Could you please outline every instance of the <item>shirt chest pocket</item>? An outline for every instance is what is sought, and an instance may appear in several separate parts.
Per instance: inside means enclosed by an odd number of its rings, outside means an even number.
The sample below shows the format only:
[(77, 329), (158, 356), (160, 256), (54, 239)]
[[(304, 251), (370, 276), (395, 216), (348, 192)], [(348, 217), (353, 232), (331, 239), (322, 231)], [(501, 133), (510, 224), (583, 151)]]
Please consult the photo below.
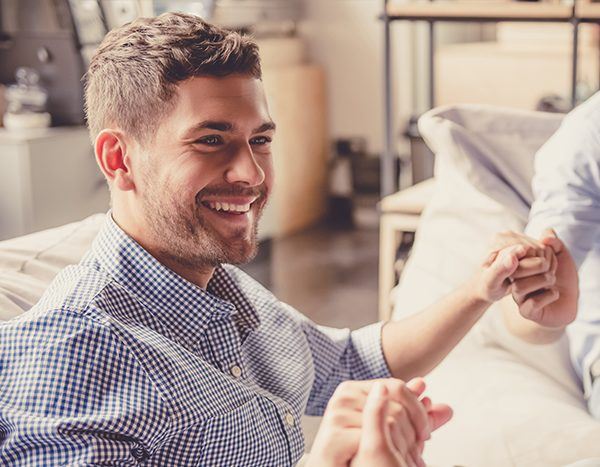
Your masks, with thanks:
[(291, 461), (290, 445), (289, 438), (294, 436), (293, 430), (298, 428), (285, 423), (285, 417), (280, 414), (276, 406), (270, 400), (260, 397), (254, 397), (243, 405), (209, 420), (205, 424), (202, 443), (201, 465), (206, 466), (250, 465), (257, 466), (289, 465)]

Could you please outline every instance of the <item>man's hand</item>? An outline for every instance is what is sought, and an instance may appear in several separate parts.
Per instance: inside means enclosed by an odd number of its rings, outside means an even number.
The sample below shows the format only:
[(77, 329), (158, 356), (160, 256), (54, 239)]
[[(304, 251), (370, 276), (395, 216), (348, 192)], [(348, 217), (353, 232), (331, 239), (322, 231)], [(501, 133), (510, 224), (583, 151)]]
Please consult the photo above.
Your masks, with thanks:
[[(392, 437), (392, 433), (397, 430), (395, 422), (389, 422), (390, 399), (386, 386), (382, 383), (375, 383), (368, 395), (363, 414), (363, 427), (360, 438), (358, 451), (351, 463), (351, 467), (368, 467), (372, 466), (385, 467), (410, 467), (409, 463), (405, 461), (406, 455), (397, 446)], [(420, 462), (420, 466), (425, 464)]]
[[(369, 392), (363, 413), (363, 423), (358, 451), (350, 465), (354, 467), (368, 467), (372, 466), (389, 467), (400, 467), (425, 466), (421, 457), (407, 456), (406, 452), (397, 442), (394, 434), (399, 428), (399, 423), (394, 417), (390, 417), (390, 409), (392, 405), (392, 400), (388, 389), (384, 383), (377, 382)], [(430, 414), (430, 420), (434, 429), (446, 423), (451, 417), (452, 413), (449, 407), (444, 405), (433, 406), (428, 398), (423, 398), (421, 402)], [(419, 453), (422, 454), (422, 445)]]
[(492, 252), (483, 264), (483, 269), (475, 276), (475, 286), (473, 291), (478, 299), (491, 303), (496, 301), (507, 295), (510, 290), (511, 284), (510, 277), (518, 268), (520, 259), (525, 257), (527, 253), (527, 249), (521, 244), (514, 244)]
[(346, 466), (356, 454), (358, 449), (364, 422), (363, 412), (369, 392), (376, 382), (380, 382), (385, 386), (388, 396), (387, 418), (392, 425), (390, 434), (395, 447), (406, 459), (409, 466), (423, 466), (421, 457), (424, 443), (430, 436), (430, 432), (448, 421), (452, 414), (450, 408), (442, 404), (432, 405), (428, 398), (418, 399), (426, 388), (423, 379), (417, 378), (406, 384), (398, 379), (391, 379), (372, 381), (348, 381), (341, 384), (337, 389), (328, 404), (307, 465), (312, 466)]

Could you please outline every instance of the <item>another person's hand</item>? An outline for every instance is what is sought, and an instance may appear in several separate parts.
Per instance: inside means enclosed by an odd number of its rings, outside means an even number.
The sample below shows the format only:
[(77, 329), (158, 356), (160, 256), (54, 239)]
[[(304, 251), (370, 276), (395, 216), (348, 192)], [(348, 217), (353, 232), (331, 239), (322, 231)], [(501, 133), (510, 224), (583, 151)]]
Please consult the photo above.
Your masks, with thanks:
[(544, 287), (539, 276), (520, 278), (527, 274), (527, 262), (529, 258), (522, 260), (516, 272), (512, 290), (513, 298), (518, 305), (520, 314), (525, 318), (547, 328), (564, 328), (576, 318), (579, 289), (577, 269), (575, 263), (567, 249), (553, 231), (549, 230), (545, 232), (539, 242), (547, 248), (544, 252), (546, 261), (550, 260), (551, 264), (548, 270), (544, 272), (546, 281), (551, 281), (553, 285)]
[(496, 235), (494, 242), (494, 248), (484, 263), (478, 286), (480, 297), (491, 302), (496, 301), (511, 292), (516, 301), (518, 296), (520, 301), (519, 306), (533, 312), (557, 299), (559, 295), (554, 287), (555, 279), (556, 257), (552, 248), (523, 234), (509, 231)]
[(497, 258), (500, 248), (509, 248), (516, 244), (522, 245), (523, 250), (519, 251), (519, 263), (517, 268), (510, 278), (509, 288), (522, 316), (544, 327), (553, 328), (563, 328), (575, 319), (577, 311), (578, 287), (578, 278), (575, 264), (564, 244), (558, 239), (553, 231), (549, 229), (539, 241), (515, 232), (506, 232), (496, 236), (496, 250), (489, 256), (488, 261)]
[[(346, 466), (357, 452), (363, 423), (363, 412), (369, 392), (377, 381), (347, 381), (340, 385), (329, 402), (309, 457), (308, 466)], [(389, 398), (388, 417), (396, 425), (391, 435), (399, 451), (409, 459), (408, 465), (422, 466), (421, 454), (425, 440), (429, 438), (430, 432), (448, 421), (452, 414), (450, 408), (443, 404), (433, 405), (428, 398), (419, 399), (425, 388), (425, 383), (420, 377), (406, 383), (396, 379), (377, 380), (385, 385)]]

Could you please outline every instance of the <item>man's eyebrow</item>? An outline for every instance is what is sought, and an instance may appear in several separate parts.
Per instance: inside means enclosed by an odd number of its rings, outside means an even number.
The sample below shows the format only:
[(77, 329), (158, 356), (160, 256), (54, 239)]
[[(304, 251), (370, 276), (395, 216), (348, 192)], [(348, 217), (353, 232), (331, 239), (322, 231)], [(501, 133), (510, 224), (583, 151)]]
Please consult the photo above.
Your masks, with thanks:
[[(206, 120), (194, 125), (184, 132), (183, 139), (191, 138), (198, 131), (206, 129), (220, 131), (224, 132), (233, 131), (236, 129), (235, 125), (229, 122), (223, 121)], [(276, 128), (276, 124), (272, 121), (268, 121), (253, 130), (253, 134), (269, 131), (274, 131)]]
[(275, 131), (276, 127), (276, 125), (273, 121), (269, 121), (264, 123), (253, 131), (253, 133), (260, 133), (268, 131)]
[(220, 131), (225, 132), (234, 130), (234, 126), (231, 122), (221, 121), (206, 120), (192, 126), (185, 131), (183, 138), (188, 138), (193, 136), (197, 132), (206, 129)]

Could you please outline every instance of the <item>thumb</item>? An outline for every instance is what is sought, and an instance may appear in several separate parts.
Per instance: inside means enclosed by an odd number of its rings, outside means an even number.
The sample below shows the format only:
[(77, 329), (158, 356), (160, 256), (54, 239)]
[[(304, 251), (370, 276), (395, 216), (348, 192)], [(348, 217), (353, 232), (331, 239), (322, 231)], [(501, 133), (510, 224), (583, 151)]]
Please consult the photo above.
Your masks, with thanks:
[(543, 233), (540, 239), (541, 243), (547, 246), (551, 247), (555, 254), (558, 254), (563, 251), (564, 245), (562, 241), (557, 237), (556, 232), (552, 229), (546, 229)]
[(411, 392), (418, 397), (422, 395), (426, 388), (426, 384), (422, 377), (417, 377), (412, 379), (406, 383), (406, 385)]
[(428, 414), (432, 428), (432, 431), (437, 429), (446, 423), (452, 418), (453, 414), (453, 410), (448, 405), (442, 404), (433, 404), (429, 410), (428, 409)]
[(500, 251), (500, 252), (492, 264), (488, 268), (488, 287), (491, 289), (498, 289), (502, 287), (504, 283), (504, 281), (514, 273), (518, 267), (519, 261), (519, 256), (524, 248), (519, 245), (506, 248)]
[(363, 412), (363, 428), (361, 438), (361, 446), (377, 447), (384, 446), (386, 442), (385, 434), (388, 404), (388, 391), (383, 382), (375, 382), (368, 395)]

